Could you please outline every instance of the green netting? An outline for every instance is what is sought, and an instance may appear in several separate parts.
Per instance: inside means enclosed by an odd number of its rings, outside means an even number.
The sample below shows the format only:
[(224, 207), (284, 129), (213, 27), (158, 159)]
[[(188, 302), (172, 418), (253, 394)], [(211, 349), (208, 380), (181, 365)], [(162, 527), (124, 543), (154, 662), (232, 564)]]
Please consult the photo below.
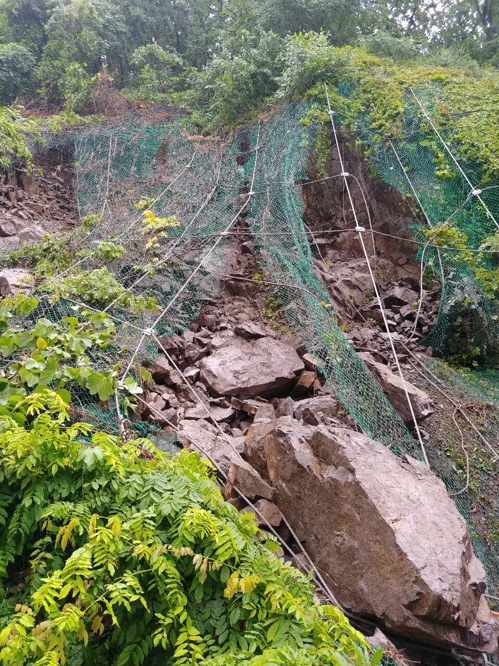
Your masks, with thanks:
[[(307, 109), (301, 105), (290, 105), (275, 112), (266, 121), (245, 128), (226, 143), (189, 135), (189, 125), (181, 119), (153, 123), (137, 118), (91, 127), (65, 139), (73, 141), (77, 175), (76, 184), (80, 216), (97, 215), (102, 218), (89, 233), (79, 232), (69, 241), (76, 250), (93, 249), (98, 240), (115, 240), (126, 247), (126, 255), (105, 265), (132, 294), (155, 295), (159, 309), (135, 315), (117, 303), (109, 311), (119, 324), (118, 343), (92, 360), (104, 369), (118, 363), (134, 372), (133, 361), (153, 357), (158, 349), (149, 332), (160, 335), (184, 330), (216, 292), (233, 239), (230, 234), (250, 193), (245, 219), (253, 235), (266, 278), (285, 317), (312, 354), (319, 360), (321, 371), (355, 422), (369, 435), (397, 452), (421, 458), (421, 450), (336, 322), (330, 299), (316, 273), (304, 223), (299, 182), (306, 177), (310, 150), (314, 140), (314, 128), (300, 123)], [(438, 221), (454, 215), (476, 245), (491, 231), (489, 222), (457, 177), (441, 182), (435, 175), (434, 155), (421, 141), (428, 132), (416, 110), (409, 103), (405, 135), (395, 145), (401, 163), (410, 166), (412, 181), (428, 214)], [(465, 292), (484, 326), (493, 326), (490, 304), (472, 282), (472, 278), (453, 255), (442, 269), (443, 297), (438, 323), (430, 339), (435, 347), (443, 346), (454, 303)], [(474, 512), (476, 492), (471, 489), (456, 496), (456, 503), (470, 525), (474, 547), (487, 566), (492, 591), (499, 586), (499, 563), (495, 545)], [(133, 205), (141, 199), (149, 199), (156, 216), (175, 216), (181, 224), (149, 250), (142, 231), (143, 212)], [(390, 146), (372, 141), (370, 159), (386, 182), (408, 195), (407, 180)], [(426, 445), (430, 462), (452, 493), (462, 489), (462, 469), (430, 442)], [(76, 401), (80, 409), (102, 428), (116, 428), (118, 420), (114, 404), (102, 404), (76, 389)], [(41, 286), (41, 305), (31, 317), (45, 316), (55, 320), (72, 313), (76, 303), (65, 300), (53, 305)], [(81, 258), (66, 274), (102, 266), (92, 253)], [(363, 141), (368, 146), (371, 135), (366, 121), (364, 128), (358, 120)], [(148, 426), (135, 422), (134, 427), (145, 430)], [(149, 273), (153, 259), (157, 260), (154, 271)], [(435, 271), (441, 270), (433, 255)]]
[[(461, 157), (458, 144), (459, 138), (453, 135), (452, 123), (436, 128), (440, 137), (424, 116), (416, 99), (408, 91), (403, 119), (397, 138), (383, 140), (366, 113), (360, 113), (355, 120), (356, 132), (369, 153), (369, 160), (377, 175), (413, 202), (419, 210), (421, 223), (415, 222), (415, 235), (424, 228), (447, 222), (467, 235), (469, 250), (477, 251), (485, 240), (499, 229), (499, 185), (487, 181), (482, 169)], [(497, 362), (499, 326), (497, 302), (486, 295), (477, 283), (468, 264), (461, 259), (461, 252), (427, 247), (424, 258), (426, 264), (433, 267), (441, 280), (442, 294), (438, 318), (425, 342), (438, 353), (461, 360), (469, 360), (474, 353), (476, 361)], [(439, 106), (445, 101), (445, 90), (435, 84), (416, 91), (417, 98), (430, 117), (436, 117)], [(486, 268), (497, 267), (497, 259), (490, 255)], [(453, 155), (458, 155), (458, 167), (446, 149), (445, 144)], [(418, 233), (423, 245), (424, 234)], [(341, 92), (348, 94), (347, 88)]]

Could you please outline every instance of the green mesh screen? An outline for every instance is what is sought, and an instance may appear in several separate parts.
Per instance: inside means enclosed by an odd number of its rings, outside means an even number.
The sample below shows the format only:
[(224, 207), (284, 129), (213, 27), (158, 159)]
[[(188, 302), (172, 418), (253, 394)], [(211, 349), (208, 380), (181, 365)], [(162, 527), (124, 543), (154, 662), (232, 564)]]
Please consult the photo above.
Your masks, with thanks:
[[(80, 231), (69, 241), (77, 251), (94, 248), (97, 240), (112, 240), (126, 246), (126, 255), (105, 265), (132, 294), (155, 295), (160, 310), (134, 315), (116, 302), (109, 311), (119, 324), (118, 343), (95, 360), (104, 368), (119, 362), (123, 371), (135, 372), (134, 362), (155, 356), (157, 347), (150, 333), (158, 335), (183, 330), (215, 293), (233, 240), (232, 232), (247, 201), (246, 220), (254, 239), (267, 284), (289, 323), (318, 360), (323, 374), (355, 422), (368, 434), (400, 455), (408, 453), (421, 459), (421, 450), (336, 322), (330, 300), (316, 274), (303, 220), (299, 181), (305, 179), (310, 151), (314, 141), (314, 127), (300, 123), (307, 109), (300, 105), (291, 105), (274, 112), (266, 121), (245, 128), (228, 142), (189, 135), (189, 125), (181, 118), (148, 123), (138, 117), (91, 127), (72, 136), (76, 166), (76, 184), (80, 216), (97, 215), (102, 219), (87, 233)], [(422, 139), (429, 134), (414, 106), (408, 105), (406, 134), (395, 145), (398, 158), (388, 144), (373, 143), (369, 158), (384, 180), (405, 194), (410, 194), (399, 160), (411, 172), (412, 182), (430, 218), (439, 221), (453, 215), (477, 246), (493, 227), (457, 176), (442, 182), (435, 177), (434, 157)], [(457, 506), (469, 524), (474, 546), (487, 568), (492, 590), (499, 590), (499, 569), (495, 541), (484, 527), (496, 510), (492, 501), (477, 513), (475, 500), (482, 491), (476, 485), (455, 497)], [(458, 255), (441, 267), (432, 262), (440, 274), (444, 290), (440, 314), (429, 340), (436, 348), (444, 345), (446, 328), (452, 318), (452, 303), (473, 280), (460, 263)], [(444, 481), (452, 494), (463, 488), (463, 464), (446, 455), (444, 444), (430, 442), (426, 445), (431, 467)], [(161, 239), (158, 247), (148, 251), (142, 229), (143, 212), (133, 205), (146, 198), (157, 216), (175, 216), (180, 224)], [(117, 414), (112, 403), (104, 405), (76, 389), (76, 401), (85, 416), (104, 428), (117, 428)], [(478, 403), (486, 394), (495, 399), (487, 387), (498, 385), (493, 374), (476, 377), (458, 377), (449, 389), (459, 393), (464, 387), (475, 387)], [(51, 303), (41, 286), (41, 305), (31, 318), (44, 315), (55, 320), (73, 312), (74, 302)], [(492, 306), (473, 284), (469, 296), (484, 326), (493, 326)], [(100, 267), (94, 254), (79, 258), (67, 272)], [(364, 143), (369, 146), (370, 134), (367, 120), (359, 117), (358, 128)], [(479, 438), (474, 445), (482, 456), (484, 448)], [(489, 436), (498, 422), (491, 419)], [(448, 378), (440, 377), (439, 382), (452, 384)], [(151, 426), (134, 424), (145, 431)]]
[[(444, 146), (444, 141), (452, 153), (460, 154), (452, 124), (438, 126), (441, 139), (423, 114), (413, 94), (407, 93), (404, 116), (399, 138), (380, 140), (379, 132), (374, 131), (367, 114), (360, 114), (355, 120), (356, 133), (369, 151), (369, 161), (379, 177), (414, 202), (426, 227), (448, 222), (467, 235), (469, 249), (477, 251), (486, 238), (499, 230), (499, 185), (488, 182), (482, 169), (459, 157), (458, 163), (466, 177), (461, 172)], [(438, 353), (459, 358), (464, 342), (468, 355), (475, 349), (480, 361), (497, 360), (498, 344), (498, 303), (487, 297), (477, 283), (467, 263), (460, 259), (461, 251), (439, 250), (430, 246), (425, 249), (425, 262), (434, 268), (441, 280), (442, 294), (438, 319), (425, 341)], [(439, 86), (430, 86), (416, 92), (417, 98), (430, 117), (436, 117), (438, 107), (445, 99), (444, 92)], [(490, 254), (489, 269), (497, 265), (497, 260)], [(413, 229), (418, 236), (418, 222)]]

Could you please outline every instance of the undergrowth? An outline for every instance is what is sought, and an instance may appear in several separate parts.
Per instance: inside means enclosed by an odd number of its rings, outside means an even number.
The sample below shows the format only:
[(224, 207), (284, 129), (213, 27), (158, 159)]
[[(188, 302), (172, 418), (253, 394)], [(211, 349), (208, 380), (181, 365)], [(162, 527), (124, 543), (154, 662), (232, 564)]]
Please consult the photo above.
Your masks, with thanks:
[(145, 439), (124, 442), (103, 432), (93, 432), (88, 424), (71, 422), (69, 406), (55, 392), (45, 389), (25, 397), (18, 406), (26, 412), (27, 422), (20, 424), (8, 415), (0, 416), (0, 545), (0, 574), (6, 582), (0, 594), (0, 660), (7, 665), (124, 665), (156, 664), (220, 666), (286, 664), (307, 665), (378, 663), (382, 652), (373, 653), (338, 608), (318, 604), (308, 578), (275, 556), (279, 547), (272, 537), (261, 534), (252, 514), (241, 514), (224, 500), (213, 478), (213, 468), (187, 449), (171, 460)]

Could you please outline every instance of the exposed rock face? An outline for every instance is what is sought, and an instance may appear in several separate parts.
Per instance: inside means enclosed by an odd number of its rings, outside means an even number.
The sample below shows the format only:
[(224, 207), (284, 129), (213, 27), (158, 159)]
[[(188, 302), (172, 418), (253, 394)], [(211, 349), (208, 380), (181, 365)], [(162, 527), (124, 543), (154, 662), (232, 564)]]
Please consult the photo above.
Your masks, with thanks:
[(185, 446), (199, 452), (203, 452), (227, 475), (231, 462), (236, 461), (245, 464), (239, 454), (242, 450), (244, 442), (230, 436), (223, 437), (212, 424), (207, 421), (201, 419), (196, 421), (184, 420), (179, 425), (181, 429), (179, 433), (180, 436), (185, 435)]
[(382, 445), (361, 434), (341, 428), (292, 425), (279, 425), (264, 441), (269, 477), (275, 491), (274, 502), (304, 541), (310, 555), (343, 605), (357, 614), (380, 618), (389, 630), (439, 645), (462, 646), (492, 652), (497, 647), (496, 630), (483, 594), (485, 589), (484, 570), (472, 551), (466, 525), (446, 491), (443, 483), (423, 464), (411, 458), (399, 459)]
[(294, 382), (297, 373), (304, 369), (304, 364), (293, 348), (279, 341), (269, 337), (265, 337), (254, 340), (247, 340), (240, 337), (236, 337), (223, 347), (214, 351), (210, 356), (200, 361), (201, 379), (215, 394), (245, 398), (274, 395), (287, 388)]
[(233, 460), (230, 464), (228, 474), (228, 482), (233, 486), (237, 487), (245, 496), (250, 498), (261, 497), (271, 501), (273, 494), (273, 490), (269, 485), (250, 464), (242, 460)]
[(18, 292), (26, 291), (34, 286), (34, 280), (33, 276), (29, 271), (22, 269), (3, 269), (0, 273), (0, 296), (8, 296)]
[[(392, 372), (389, 367), (381, 363), (376, 362), (369, 353), (362, 352), (358, 354), (377, 378), (385, 395), (402, 418), (407, 423), (412, 422), (412, 417), (404, 388), (404, 384), (400, 376)], [(433, 402), (427, 394), (406, 380), (404, 381), (409, 395), (416, 419), (421, 421), (430, 416), (434, 411)]]

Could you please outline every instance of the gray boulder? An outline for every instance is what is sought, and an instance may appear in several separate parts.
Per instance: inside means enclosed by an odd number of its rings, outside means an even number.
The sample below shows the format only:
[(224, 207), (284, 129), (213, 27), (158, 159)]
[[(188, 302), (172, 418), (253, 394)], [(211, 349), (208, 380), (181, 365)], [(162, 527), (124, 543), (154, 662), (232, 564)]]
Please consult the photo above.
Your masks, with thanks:
[(293, 348), (273, 338), (265, 337), (254, 340), (247, 340), (240, 337), (236, 337), (224, 346), (216, 350), (210, 356), (200, 360), (201, 379), (216, 395), (235, 396), (242, 398), (250, 398), (258, 396), (269, 397), (290, 387), (296, 378), (296, 374), (304, 369), (304, 364)]
[[(404, 384), (400, 376), (392, 372), (388, 366), (375, 361), (369, 352), (361, 352), (359, 355), (377, 379), (383, 391), (388, 399), (404, 421), (407, 423), (412, 423), (412, 417), (404, 388)], [(424, 392), (405, 379), (405, 383), (416, 419), (421, 422), (435, 412), (433, 402), (429, 396)]]
[(197, 451), (205, 458), (211, 460), (227, 476), (229, 468), (232, 461), (238, 461), (244, 463), (240, 455), (243, 449), (244, 441), (242, 438), (235, 438), (228, 435), (223, 436), (210, 422), (201, 419), (199, 420), (182, 420), (179, 425), (180, 430), (178, 438), (183, 439), (184, 447)]
[(444, 484), (423, 464), (409, 457), (399, 459), (384, 446), (359, 433), (341, 428), (301, 426), (295, 423), (290, 426), (278, 425), (273, 434), (263, 439), (270, 482), (276, 491), (273, 500), (304, 542), (310, 555), (343, 606), (359, 615), (379, 618), (390, 631), (440, 646), (458, 646), (492, 653), (497, 647), (496, 628), (483, 593), (486, 587), (483, 567), (473, 553), (466, 524), (446, 491)]
[(298, 401), (294, 406), (294, 414), (295, 418), (300, 420), (303, 417), (305, 410), (310, 410), (315, 414), (321, 413), (325, 416), (333, 417), (337, 415), (340, 405), (339, 401), (334, 397), (330, 395), (324, 395)]

